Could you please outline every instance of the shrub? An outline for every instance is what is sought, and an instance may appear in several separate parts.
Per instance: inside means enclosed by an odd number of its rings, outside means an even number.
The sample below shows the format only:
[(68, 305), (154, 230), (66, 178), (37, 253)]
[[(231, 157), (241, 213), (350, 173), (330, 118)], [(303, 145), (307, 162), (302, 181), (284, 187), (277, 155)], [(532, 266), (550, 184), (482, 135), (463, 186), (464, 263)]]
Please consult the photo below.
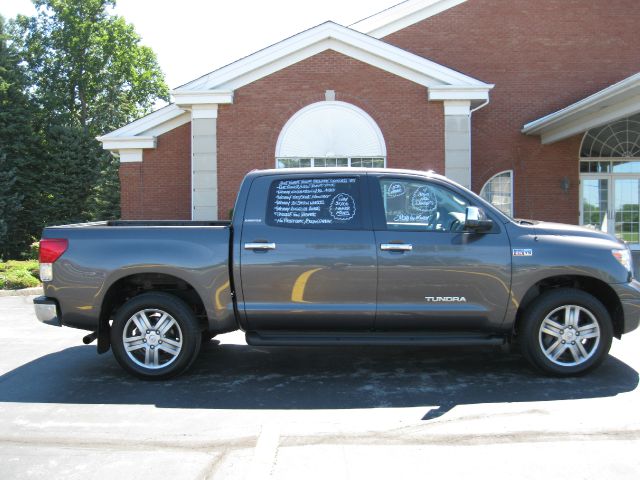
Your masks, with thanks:
[(11, 261), (0, 263), (0, 289), (19, 289), (40, 286), (39, 273), (39, 266), (37, 261), (31, 260), (29, 261)]

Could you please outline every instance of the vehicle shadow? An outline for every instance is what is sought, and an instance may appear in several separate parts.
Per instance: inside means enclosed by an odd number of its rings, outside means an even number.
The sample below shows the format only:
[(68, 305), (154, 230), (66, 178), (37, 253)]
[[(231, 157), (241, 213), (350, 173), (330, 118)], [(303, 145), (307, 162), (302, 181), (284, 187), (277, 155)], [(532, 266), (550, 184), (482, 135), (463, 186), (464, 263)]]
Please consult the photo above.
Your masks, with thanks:
[(97, 356), (94, 346), (73, 347), (39, 358), (0, 377), (0, 402), (99, 404), (149, 404), (163, 408), (237, 409), (340, 409), (431, 406), (424, 419), (436, 418), (457, 405), (465, 404), (542, 401), (607, 397), (634, 390), (639, 382), (638, 371), (610, 355), (599, 369), (583, 377), (561, 379), (546, 377), (530, 369), (520, 355), (484, 349), (440, 349), (369, 347), (268, 348), (211, 343), (205, 345), (193, 370), (180, 378), (163, 382), (140, 381), (124, 373), (110, 355)]

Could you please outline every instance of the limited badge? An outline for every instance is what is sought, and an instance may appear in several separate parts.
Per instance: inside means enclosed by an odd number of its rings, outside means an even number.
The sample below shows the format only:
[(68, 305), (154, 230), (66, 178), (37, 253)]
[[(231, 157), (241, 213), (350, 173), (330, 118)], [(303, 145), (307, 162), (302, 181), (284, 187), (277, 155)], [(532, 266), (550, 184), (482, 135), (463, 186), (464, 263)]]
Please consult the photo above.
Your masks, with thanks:
[(513, 249), (513, 256), (532, 256), (533, 254), (533, 250), (531, 249)]

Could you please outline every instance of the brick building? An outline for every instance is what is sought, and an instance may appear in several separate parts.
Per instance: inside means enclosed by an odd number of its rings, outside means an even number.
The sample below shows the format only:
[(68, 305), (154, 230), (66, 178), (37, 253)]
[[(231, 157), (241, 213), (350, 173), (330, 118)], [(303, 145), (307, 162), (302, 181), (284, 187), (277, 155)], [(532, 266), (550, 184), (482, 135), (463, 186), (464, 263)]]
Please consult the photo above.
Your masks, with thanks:
[(408, 0), (347, 28), (328, 21), (173, 90), (174, 103), (100, 138), (105, 148), (120, 153), (123, 219), (227, 219), (243, 175), (252, 169), (297, 166), (379, 166), (437, 171), (473, 189), (513, 216), (591, 225), (611, 231), (633, 244), (640, 244), (639, 192), (640, 188), (640, 35), (636, 0)]

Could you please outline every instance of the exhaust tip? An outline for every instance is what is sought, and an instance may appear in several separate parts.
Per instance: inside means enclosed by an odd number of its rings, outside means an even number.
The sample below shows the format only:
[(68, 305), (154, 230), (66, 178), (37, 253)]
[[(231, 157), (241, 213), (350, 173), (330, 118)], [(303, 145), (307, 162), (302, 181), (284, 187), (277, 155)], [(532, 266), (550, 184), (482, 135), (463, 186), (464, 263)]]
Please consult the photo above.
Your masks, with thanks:
[(91, 343), (97, 339), (97, 332), (93, 332), (83, 337), (82, 342), (87, 345)]

